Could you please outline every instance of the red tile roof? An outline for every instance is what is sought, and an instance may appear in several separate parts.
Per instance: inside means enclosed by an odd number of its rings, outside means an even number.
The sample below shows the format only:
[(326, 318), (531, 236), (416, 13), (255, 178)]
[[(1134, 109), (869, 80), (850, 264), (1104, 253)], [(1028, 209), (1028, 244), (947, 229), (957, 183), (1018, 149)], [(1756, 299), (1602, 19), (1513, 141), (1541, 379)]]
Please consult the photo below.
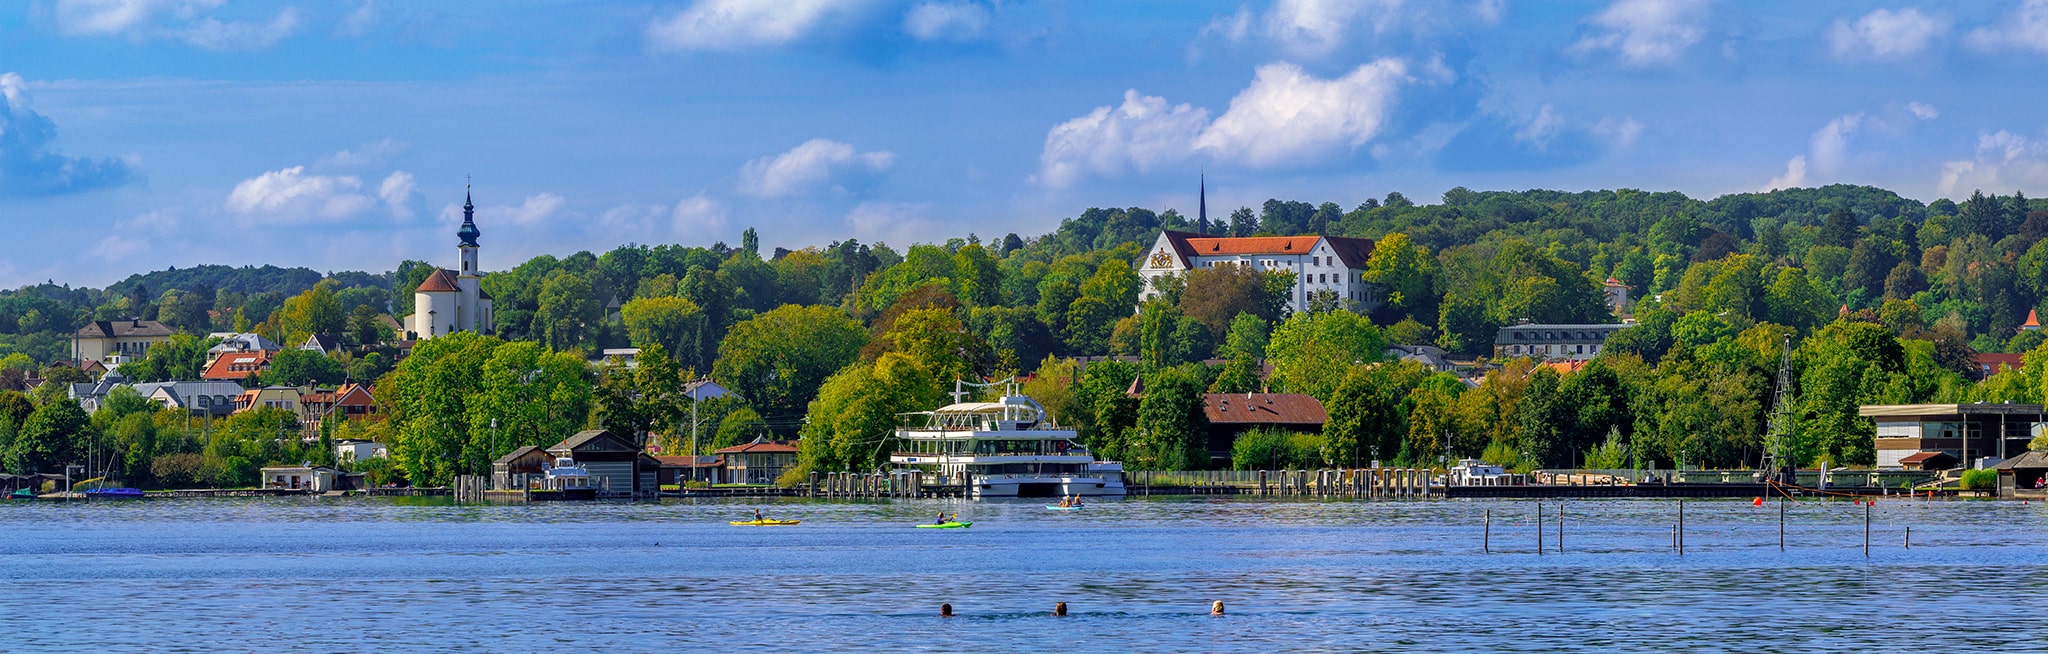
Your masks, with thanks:
[(2028, 316), (2022, 327), (2042, 327), (2038, 317), (2037, 310), (2030, 310)]
[(715, 468), (724, 466), (722, 457), (710, 456), (697, 457), (682, 455), (674, 456), (652, 456), (662, 467), (699, 468)]
[(1320, 426), (1329, 418), (1324, 408), (1314, 397), (1304, 394), (1258, 393), (1252, 394), (1232, 394), (1204, 394), (1204, 413), (1212, 424), (1239, 425), (1281, 425)]
[(755, 442), (719, 449), (714, 453), (722, 455), (729, 454), (763, 453), (767, 454), (780, 453), (797, 453), (798, 449), (795, 445), (777, 442)]
[(459, 290), (453, 273), (445, 269), (437, 269), (415, 289), (415, 292), (455, 292)]
[(1902, 458), (1899, 462), (1903, 465), (1918, 464), (1925, 463), (1938, 458), (1945, 457), (1953, 460), (1953, 457), (1943, 452), (1934, 451), (1934, 452), (1922, 451)]
[(1189, 258), (1195, 256), (1251, 255), (1262, 254), (1285, 255), (1305, 254), (1313, 250), (1319, 241), (1326, 242), (1334, 253), (1350, 268), (1364, 268), (1375, 244), (1371, 239), (1325, 236), (1210, 237), (1187, 232), (1167, 231), (1166, 235), (1185, 265), (1189, 265)]
[(237, 381), (248, 378), (250, 374), (263, 371), (268, 368), (272, 353), (266, 349), (247, 352), (232, 352), (223, 354), (211, 364), (201, 376), (204, 380), (225, 381)]
[(2013, 370), (2020, 370), (2024, 365), (2024, 353), (1976, 353), (1975, 358), (1976, 363), (1987, 373), (1997, 373), (2001, 367)]

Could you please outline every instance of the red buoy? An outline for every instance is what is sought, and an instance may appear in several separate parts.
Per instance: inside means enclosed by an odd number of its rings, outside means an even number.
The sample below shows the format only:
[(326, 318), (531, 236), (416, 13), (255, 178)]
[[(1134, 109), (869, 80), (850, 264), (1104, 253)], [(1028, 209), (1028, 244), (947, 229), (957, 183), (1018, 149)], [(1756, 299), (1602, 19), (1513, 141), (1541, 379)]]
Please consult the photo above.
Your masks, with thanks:
[(1755, 506), (1763, 506), (1763, 498), (1758, 497), (1754, 499), (1753, 504)]

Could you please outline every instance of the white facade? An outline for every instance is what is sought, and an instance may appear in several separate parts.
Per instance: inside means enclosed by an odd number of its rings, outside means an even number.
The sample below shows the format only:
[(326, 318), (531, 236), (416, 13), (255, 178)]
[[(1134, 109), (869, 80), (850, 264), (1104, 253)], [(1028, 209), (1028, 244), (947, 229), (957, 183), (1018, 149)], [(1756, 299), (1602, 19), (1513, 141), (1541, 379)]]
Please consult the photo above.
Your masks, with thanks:
[(1135, 266), (1145, 283), (1140, 295), (1140, 303), (1157, 296), (1159, 278), (1181, 275), (1193, 269), (1232, 264), (1262, 271), (1292, 272), (1296, 278), (1289, 304), (1289, 311), (1305, 311), (1318, 292), (1330, 292), (1348, 308), (1361, 314), (1379, 308), (1384, 296), (1378, 286), (1362, 279), (1374, 242), (1367, 239), (1319, 236), (1275, 237), (1212, 237), (1183, 232), (1165, 231)]
[(459, 266), (457, 270), (436, 270), (415, 291), (414, 313), (405, 320), (406, 329), (416, 339), (429, 339), (459, 331), (494, 333), (494, 315), (491, 297), (481, 289), (477, 237), (481, 235), (474, 223), (472, 202), (466, 197), (464, 208), (464, 220), (458, 232)]

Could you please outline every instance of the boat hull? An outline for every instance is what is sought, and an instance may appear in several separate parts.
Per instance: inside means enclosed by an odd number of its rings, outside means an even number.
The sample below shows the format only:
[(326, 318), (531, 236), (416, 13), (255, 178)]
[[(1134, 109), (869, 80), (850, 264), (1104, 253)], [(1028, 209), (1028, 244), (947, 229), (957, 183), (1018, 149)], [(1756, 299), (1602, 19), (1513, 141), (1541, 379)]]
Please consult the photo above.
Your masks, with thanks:
[(1127, 494), (1120, 479), (1089, 476), (1049, 476), (1009, 476), (975, 479), (972, 491), (973, 496), (979, 498), (1010, 497), (1060, 497), (1067, 496), (1100, 497), (1120, 497)]

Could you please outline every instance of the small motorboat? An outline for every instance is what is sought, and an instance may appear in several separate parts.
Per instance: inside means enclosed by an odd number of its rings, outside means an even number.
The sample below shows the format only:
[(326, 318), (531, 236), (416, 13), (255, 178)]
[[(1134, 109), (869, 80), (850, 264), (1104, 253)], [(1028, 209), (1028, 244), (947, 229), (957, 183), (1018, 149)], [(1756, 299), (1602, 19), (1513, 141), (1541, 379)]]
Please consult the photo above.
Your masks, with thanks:
[(22, 488), (16, 490), (8, 496), (10, 499), (25, 500), (32, 500), (38, 498), (34, 490), (27, 488)]
[(787, 526), (800, 524), (801, 520), (787, 520), (767, 519), (763, 519), (740, 521), (729, 521), (730, 526)]
[(1044, 509), (1059, 511), (1072, 511), (1081, 510), (1084, 506), (1070, 506), (1046, 505)]
[(88, 499), (138, 499), (146, 497), (144, 492), (135, 488), (119, 487), (111, 488), (94, 488), (83, 491)]
[(916, 528), (935, 529), (948, 529), (967, 528), (974, 524), (970, 521), (966, 522), (958, 521), (948, 521), (948, 522), (933, 524), (921, 524), (915, 525)]

